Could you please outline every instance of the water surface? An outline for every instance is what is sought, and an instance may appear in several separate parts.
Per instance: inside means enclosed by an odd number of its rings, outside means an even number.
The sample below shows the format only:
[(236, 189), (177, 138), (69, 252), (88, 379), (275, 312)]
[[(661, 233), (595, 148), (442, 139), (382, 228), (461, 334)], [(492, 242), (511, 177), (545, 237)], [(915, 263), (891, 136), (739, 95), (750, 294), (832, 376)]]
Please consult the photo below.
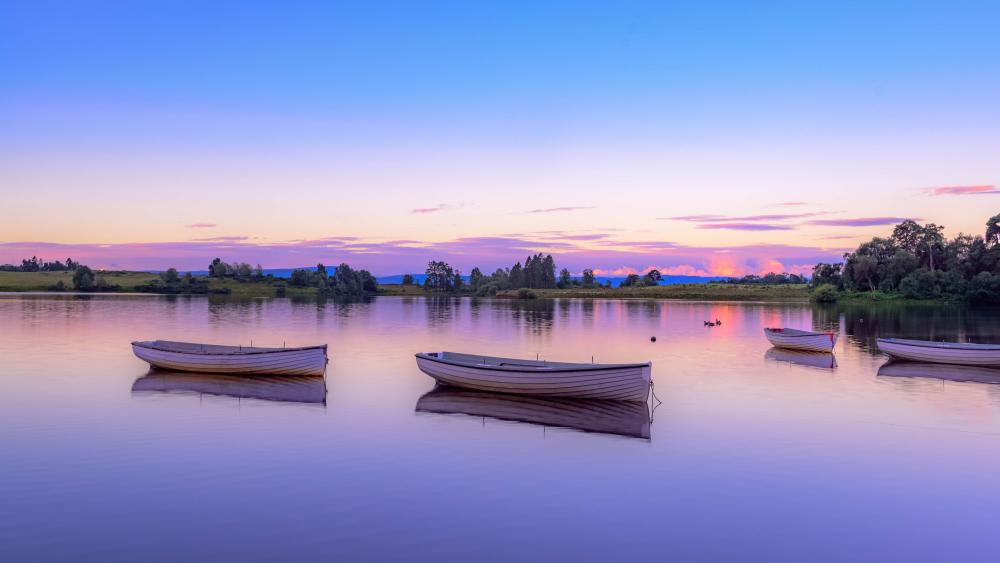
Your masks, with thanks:
[[(0, 306), (0, 560), (277, 560), (578, 560), (601, 561), (641, 558), (686, 560), (837, 561), (994, 561), (1000, 540), (994, 530), (1000, 491), (1000, 382), (990, 371), (885, 369), (873, 341), (879, 335), (987, 342), (1000, 340), (1000, 317), (995, 310), (948, 307), (830, 307), (784, 304), (561, 300), (529, 302), (498, 300), (387, 298), (353, 304), (144, 296), (4, 296)], [(414, 351), (472, 351), (492, 355), (600, 362), (652, 361), (656, 395), (663, 401), (655, 410), (467, 396), (438, 388), (414, 366)], [(262, 380), (153, 373), (129, 351), (130, 340), (156, 338), (227, 344), (292, 345), (330, 343), (331, 362), (325, 380)], [(841, 331), (835, 360), (770, 351), (761, 331), (765, 325)], [(720, 327), (705, 328), (706, 319), (723, 321)]]

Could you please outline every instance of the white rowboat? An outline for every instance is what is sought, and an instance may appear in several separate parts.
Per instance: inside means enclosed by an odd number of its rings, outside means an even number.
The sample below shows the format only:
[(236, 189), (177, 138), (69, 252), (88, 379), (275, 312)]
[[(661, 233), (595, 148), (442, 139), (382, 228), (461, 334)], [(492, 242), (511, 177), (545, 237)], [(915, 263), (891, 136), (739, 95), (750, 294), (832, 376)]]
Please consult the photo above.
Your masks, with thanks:
[(650, 439), (650, 413), (646, 404), (633, 401), (617, 401), (564, 398), (544, 398), (465, 390), (446, 386), (440, 386), (422, 396), (417, 403), (415, 411), (442, 414), (459, 414), (554, 427), (568, 428), (581, 431), (624, 436), (645, 439)]
[(651, 363), (623, 364), (599, 364), (554, 362), (493, 357), (446, 352), (416, 354), (417, 365), (424, 372), (442, 384), (482, 391), (551, 397), (565, 397), (638, 401), (646, 401), (649, 392), (651, 379)]
[(995, 366), (1000, 367), (1000, 345), (993, 344), (954, 343), (886, 338), (876, 340), (880, 351), (896, 359), (919, 362), (960, 365), (981, 366)]
[(179, 371), (226, 374), (323, 376), (327, 361), (327, 345), (292, 348), (278, 348), (227, 346), (157, 340), (153, 341), (131, 342), (134, 354), (156, 368)]
[(787, 328), (765, 328), (764, 331), (767, 338), (773, 346), (787, 349), (818, 352), (832, 352), (838, 337), (837, 333), (819, 333)]

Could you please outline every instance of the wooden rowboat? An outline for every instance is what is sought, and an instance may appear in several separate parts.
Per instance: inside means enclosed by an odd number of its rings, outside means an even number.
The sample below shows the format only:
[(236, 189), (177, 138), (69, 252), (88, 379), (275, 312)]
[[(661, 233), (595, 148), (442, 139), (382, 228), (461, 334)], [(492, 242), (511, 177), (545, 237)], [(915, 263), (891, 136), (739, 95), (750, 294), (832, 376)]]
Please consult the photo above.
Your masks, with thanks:
[(837, 333), (819, 333), (787, 328), (765, 328), (764, 333), (773, 346), (780, 348), (817, 352), (832, 352), (838, 337)]
[(155, 370), (133, 382), (132, 390), (133, 394), (190, 393), (279, 402), (286, 402), (316, 404), (326, 404), (326, 384), (324, 378), (311, 376), (261, 376), (248, 378), (235, 375), (195, 373), (189, 372), (168, 372), (160, 370)]
[(572, 397), (576, 398), (645, 401), (649, 393), (651, 378), (651, 363), (621, 364), (598, 364), (554, 362), (504, 358), (447, 352), (415, 354), (417, 365), (424, 372), (442, 384), (482, 391), (550, 397)]
[(327, 361), (327, 345), (292, 348), (278, 348), (226, 346), (156, 340), (152, 341), (132, 342), (133, 353), (156, 368), (179, 371), (230, 374), (323, 376)]
[(901, 360), (944, 364), (1000, 367), (1000, 345), (994, 344), (952, 343), (888, 338), (878, 338), (877, 342), (879, 350), (893, 358)]
[(561, 398), (545, 398), (467, 390), (446, 386), (438, 386), (418, 399), (416, 412), (443, 414), (458, 414), (553, 427), (567, 428), (580, 431), (615, 435), (646, 439), (650, 439), (650, 413), (647, 405), (636, 401), (619, 401)]

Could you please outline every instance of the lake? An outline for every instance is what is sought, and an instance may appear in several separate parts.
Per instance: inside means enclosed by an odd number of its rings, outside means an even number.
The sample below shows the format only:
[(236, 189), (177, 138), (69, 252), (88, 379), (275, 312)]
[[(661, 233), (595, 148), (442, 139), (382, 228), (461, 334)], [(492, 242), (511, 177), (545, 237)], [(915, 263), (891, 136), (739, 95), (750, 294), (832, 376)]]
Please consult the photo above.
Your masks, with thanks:
[[(950, 306), (871, 305), (814, 307), (807, 304), (560, 300), (527, 302), (460, 298), (379, 298), (364, 304), (144, 296), (5, 295), (0, 298), (0, 560), (139, 560), (546, 561), (696, 560), (703, 561), (996, 561), (1000, 538), (995, 531), (1000, 495), (1000, 386), (989, 370), (886, 368), (873, 339), (885, 336), (1000, 343), (1000, 312)], [(478, 397), (438, 388), (415, 367), (414, 352), (442, 350), (571, 361), (653, 361), (656, 410), (509, 400), (502, 396)], [(329, 343), (330, 361), (325, 380), (250, 379), (158, 374), (131, 354), (130, 340), (158, 339), (285, 346)], [(769, 351), (764, 325), (840, 331), (835, 360)]]

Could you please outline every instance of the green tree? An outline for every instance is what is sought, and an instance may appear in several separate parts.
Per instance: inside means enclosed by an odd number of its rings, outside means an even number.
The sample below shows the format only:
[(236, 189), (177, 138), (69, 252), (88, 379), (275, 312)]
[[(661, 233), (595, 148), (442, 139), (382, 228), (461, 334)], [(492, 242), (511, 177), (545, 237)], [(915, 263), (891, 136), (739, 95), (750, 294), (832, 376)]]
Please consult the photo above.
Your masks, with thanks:
[(511, 288), (517, 288), (524, 287), (525, 283), (525, 278), (523, 268), (520, 262), (517, 262), (510, 270), (508, 277), (508, 283)]
[(160, 277), (164, 283), (169, 284), (175, 284), (179, 282), (180, 278), (176, 269), (172, 267), (165, 271), (160, 273)]
[(559, 280), (556, 286), (562, 289), (566, 289), (572, 286), (572, 281), (571, 274), (569, 270), (564, 267), (560, 272), (559, 276)]
[(413, 285), (414, 281), (414, 278), (412, 274), (404, 274), (402, 278), (402, 285), (409, 286), (409, 285)]
[(662, 274), (656, 269), (652, 269), (643, 276), (643, 285), (648, 286), (654, 286), (658, 285), (662, 279)]
[(480, 287), (484, 284), (486, 279), (478, 267), (474, 267), (470, 274), (469, 286), (471, 291), (476, 292), (478, 291)]
[(453, 268), (445, 262), (441, 261), (430, 261), (426, 269), (425, 274), (424, 288), (429, 291), (444, 292), (451, 291), (453, 286), (455, 273)]
[(990, 248), (1000, 246), (1000, 213), (991, 217), (986, 224), (986, 230), (984, 239)]
[(585, 269), (582, 273), (582, 277), (581, 284), (583, 288), (592, 288), (596, 286), (596, 281), (594, 273), (592, 269)]
[(73, 278), (73, 285), (75, 290), (80, 291), (90, 291), (94, 289), (95, 285), (95, 279), (92, 270), (86, 266), (81, 266), (76, 269)]
[(634, 273), (628, 275), (620, 284), (621, 287), (634, 287), (640, 285), (640, 276)]

